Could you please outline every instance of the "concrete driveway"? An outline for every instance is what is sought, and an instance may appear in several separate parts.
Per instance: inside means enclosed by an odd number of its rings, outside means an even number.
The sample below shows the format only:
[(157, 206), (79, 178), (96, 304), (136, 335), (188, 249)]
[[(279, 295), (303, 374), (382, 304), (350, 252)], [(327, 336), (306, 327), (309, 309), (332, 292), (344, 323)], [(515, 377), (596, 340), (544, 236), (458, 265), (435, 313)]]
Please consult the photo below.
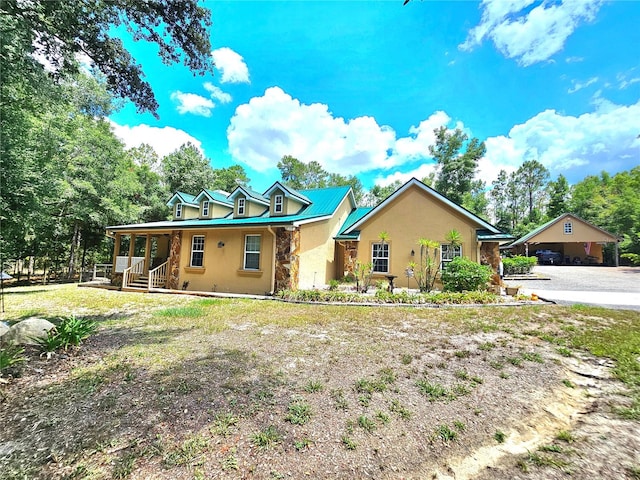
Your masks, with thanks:
[(603, 306), (609, 308), (640, 310), (640, 267), (606, 267), (584, 266), (545, 266), (539, 265), (534, 268), (533, 272), (550, 280), (514, 280), (505, 282), (511, 285), (522, 285), (524, 294), (536, 293), (540, 297), (561, 304), (582, 304)]

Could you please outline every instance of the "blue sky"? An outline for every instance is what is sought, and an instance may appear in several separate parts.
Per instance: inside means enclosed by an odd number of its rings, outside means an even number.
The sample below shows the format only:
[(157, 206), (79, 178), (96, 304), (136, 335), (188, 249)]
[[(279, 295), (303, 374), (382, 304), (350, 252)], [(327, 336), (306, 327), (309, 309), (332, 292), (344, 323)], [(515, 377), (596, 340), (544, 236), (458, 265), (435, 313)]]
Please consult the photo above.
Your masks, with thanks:
[(306, 162), (316, 160), (331, 172), (357, 175), (366, 187), (425, 176), (435, 169), (427, 147), (433, 143), (433, 130), (442, 125), (461, 128), (470, 136), (486, 142), (487, 153), (480, 163), (478, 177), (490, 184), (501, 168), (511, 172), (526, 160), (539, 159), (550, 171), (553, 179), (562, 172), (573, 184), (589, 174), (627, 170), (640, 163), (640, 2), (493, 0), (479, 2), (414, 0), (404, 7), (401, 0), (378, 2), (270, 2), (203, 2), (213, 13), (211, 36), (216, 75), (197, 77), (181, 66), (164, 66), (152, 46), (122, 38), (142, 66), (160, 104), (158, 121), (148, 114), (138, 114), (130, 103), (111, 116), (115, 131), (129, 147), (146, 141), (164, 156), (188, 140), (197, 145), (217, 169), (238, 163), (247, 170), (253, 188), (263, 190), (280, 178), (277, 163), (284, 154)]

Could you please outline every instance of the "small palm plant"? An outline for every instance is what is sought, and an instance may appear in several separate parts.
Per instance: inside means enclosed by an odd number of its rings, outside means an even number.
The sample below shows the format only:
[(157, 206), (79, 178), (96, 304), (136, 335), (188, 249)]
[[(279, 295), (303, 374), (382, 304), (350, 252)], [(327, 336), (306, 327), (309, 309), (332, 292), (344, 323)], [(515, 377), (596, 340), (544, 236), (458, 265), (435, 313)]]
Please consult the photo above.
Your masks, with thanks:
[(415, 262), (410, 262), (409, 267), (413, 270), (415, 279), (421, 292), (428, 292), (432, 290), (439, 270), (438, 251), (439, 253), (439, 243), (435, 241), (424, 238), (420, 238), (418, 244), (420, 247), (420, 256), (419, 265)]

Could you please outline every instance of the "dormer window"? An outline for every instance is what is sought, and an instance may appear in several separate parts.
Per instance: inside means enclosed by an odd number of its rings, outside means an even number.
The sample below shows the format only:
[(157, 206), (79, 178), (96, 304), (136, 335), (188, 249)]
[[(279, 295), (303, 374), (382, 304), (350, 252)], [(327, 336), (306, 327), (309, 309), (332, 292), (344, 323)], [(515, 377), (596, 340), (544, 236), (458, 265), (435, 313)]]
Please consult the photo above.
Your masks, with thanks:
[(276, 195), (274, 199), (274, 213), (282, 213), (283, 211), (283, 195)]
[(203, 201), (202, 204), (202, 216), (204, 217), (208, 217), (209, 215), (209, 201)]
[(245, 199), (243, 198), (239, 198), (238, 201), (237, 214), (240, 216), (245, 215)]
[(175, 215), (176, 218), (181, 218), (182, 216), (182, 209), (183, 205), (180, 203), (179, 202), (176, 206)]

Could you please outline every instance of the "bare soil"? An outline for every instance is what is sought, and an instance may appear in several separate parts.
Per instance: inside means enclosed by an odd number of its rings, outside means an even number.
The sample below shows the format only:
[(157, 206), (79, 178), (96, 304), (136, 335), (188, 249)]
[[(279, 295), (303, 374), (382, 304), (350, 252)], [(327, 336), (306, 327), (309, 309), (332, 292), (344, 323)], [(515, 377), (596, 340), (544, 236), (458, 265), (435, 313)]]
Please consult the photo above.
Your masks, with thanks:
[[(612, 363), (577, 350), (558, 352), (564, 331), (582, 323), (581, 315), (559, 306), (437, 309), (336, 307), (217, 300), (199, 304), (204, 316), (167, 318), (153, 316), (153, 309), (117, 311), (105, 316), (100, 330), (79, 349), (45, 359), (32, 352), (22, 375), (0, 386), (0, 478), (127, 478), (136, 479), (247, 478), (508, 479), (600, 478), (607, 479), (640, 478), (640, 445), (638, 422), (617, 417), (613, 408), (628, 403), (624, 385), (611, 375)], [(290, 408), (305, 404), (311, 413), (307, 421), (293, 422)], [(187, 307), (197, 300), (182, 298), (172, 303)], [(278, 433), (266, 447), (269, 431)]]

